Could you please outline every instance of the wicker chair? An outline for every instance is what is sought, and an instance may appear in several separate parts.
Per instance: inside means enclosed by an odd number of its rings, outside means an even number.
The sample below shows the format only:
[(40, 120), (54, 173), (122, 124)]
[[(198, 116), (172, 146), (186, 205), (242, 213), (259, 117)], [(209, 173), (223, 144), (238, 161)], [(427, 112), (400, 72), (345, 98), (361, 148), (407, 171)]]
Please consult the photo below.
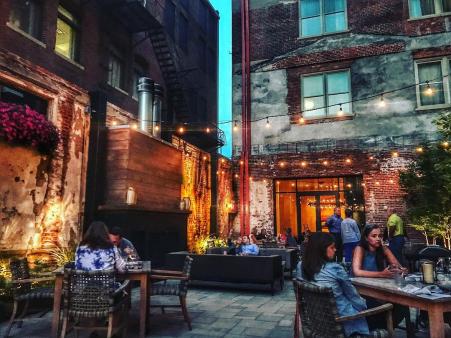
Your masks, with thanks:
[(151, 307), (160, 307), (164, 313), (164, 307), (181, 307), (184, 319), (188, 326), (189, 330), (192, 330), (191, 322), (186, 305), (186, 298), (190, 276), (190, 274), (193, 258), (186, 256), (183, 269), (182, 271), (160, 270), (152, 270), (151, 277), (152, 283), (151, 296), (178, 296), (180, 301), (180, 305), (151, 305)]
[(355, 335), (354, 338), (367, 337), (393, 337), (392, 312), (393, 304), (385, 304), (381, 306), (360, 312), (354, 315), (339, 317), (334, 295), (331, 288), (317, 286), (311, 283), (295, 279), (293, 280), (296, 299), (296, 311), (294, 325), (294, 337), (299, 338), (299, 316), (301, 320), (302, 331), (305, 338), (313, 337), (322, 338), (344, 338), (345, 336), (342, 323), (353, 319), (362, 318), (380, 313), (386, 312), (387, 324), (387, 330), (381, 330), (371, 331), (369, 336), (363, 335)]
[[(47, 274), (46, 277), (34, 278), (31, 276), (27, 259), (25, 258), (19, 259), (11, 260), (9, 265), (12, 276), (12, 286), (14, 305), (12, 314), (3, 336), (8, 337), (11, 329), (15, 323), (18, 323), (18, 327), (21, 327), (24, 318), (27, 313), (30, 301), (41, 299), (53, 299), (53, 287), (35, 287), (37, 283), (38, 285), (43, 282), (53, 281), (55, 278)], [(23, 304), (23, 308), (19, 316), (18, 311), (21, 304)], [(47, 311), (51, 311), (51, 307), (48, 307)], [(42, 273), (41, 276), (45, 276)]]
[[(67, 268), (64, 271), (63, 294), (64, 298), (63, 313), (63, 323), (62, 327), (61, 338), (65, 338), (69, 323), (72, 319), (74, 323), (72, 327), (76, 332), (77, 336), (79, 330), (89, 329), (94, 330), (107, 330), (107, 337), (109, 338), (118, 331), (122, 330), (122, 336), (126, 337), (127, 320), (130, 300), (129, 302), (130, 295), (123, 291), (128, 287), (128, 282), (123, 283), (119, 288), (115, 276), (115, 270), (101, 271), (84, 271)], [(104, 322), (107, 318), (107, 326), (93, 326), (97, 322)], [(123, 315), (121, 316), (118, 327), (114, 327), (119, 315)]]

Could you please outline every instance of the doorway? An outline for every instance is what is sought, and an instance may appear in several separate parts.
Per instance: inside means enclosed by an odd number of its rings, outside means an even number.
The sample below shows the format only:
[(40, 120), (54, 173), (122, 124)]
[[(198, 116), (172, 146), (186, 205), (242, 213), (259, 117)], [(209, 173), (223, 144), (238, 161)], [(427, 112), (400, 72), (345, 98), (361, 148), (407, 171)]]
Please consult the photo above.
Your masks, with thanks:
[(320, 231), (327, 232), (328, 230), (325, 224), (327, 220), (334, 212), (334, 208), (340, 207), (343, 218), (345, 208), (350, 208), (353, 212), (353, 217), (359, 224), (363, 225), (365, 221), (364, 202), (363, 197), (362, 180), (361, 176), (352, 176), (348, 177), (315, 178), (301, 179), (281, 179), (275, 181), (275, 208), (276, 212), (275, 223), (275, 234), (285, 233), (286, 228), (290, 227), (295, 235), (303, 233), (307, 230), (314, 232)]

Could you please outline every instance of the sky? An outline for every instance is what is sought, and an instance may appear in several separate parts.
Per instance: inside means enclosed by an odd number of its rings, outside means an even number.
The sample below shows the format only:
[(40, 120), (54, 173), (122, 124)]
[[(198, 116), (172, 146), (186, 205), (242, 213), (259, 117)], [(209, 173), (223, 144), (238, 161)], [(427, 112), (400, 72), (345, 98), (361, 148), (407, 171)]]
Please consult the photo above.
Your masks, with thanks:
[[(218, 118), (219, 122), (232, 120), (232, 59), (231, 55), (232, 47), (232, 27), (231, 23), (232, 13), (232, 7), (231, 0), (209, 0), (212, 5), (219, 13), (220, 18), (219, 23), (219, 71), (218, 106)], [(231, 122), (226, 124), (219, 124), (219, 127), (226, 133), (226, 145), (220, 149), (220, 153), (228, 157), (231, 157), (232, 151), (232, 126)]]

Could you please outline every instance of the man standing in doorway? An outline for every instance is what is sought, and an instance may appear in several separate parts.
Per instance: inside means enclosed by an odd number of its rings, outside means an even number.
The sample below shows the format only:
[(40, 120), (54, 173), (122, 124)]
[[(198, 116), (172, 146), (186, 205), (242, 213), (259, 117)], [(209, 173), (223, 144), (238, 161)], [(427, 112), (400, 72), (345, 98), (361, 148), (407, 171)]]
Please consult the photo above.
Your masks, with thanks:
[(341, 234), (341, 224), (343, 220), (341, 216), (341, 209), (337, 206), (334, 210), (334, 214), (330, 217), (328, 218), (326, 222), (326, 226), (328, 227), (329, 231), (334, 238), (335, 239), (336, 253), (336, 257), (338, 262), (342, 262), (343, 258), (343, 248)]
[(392, 208), (387, 222), (388, 236), (389, 244), (389, 248), (395, 256), (400, 263), (403, 264), (403, 258), (402, 254), (405, 241), (405, 234), (403, 222), (401, 218), (397, 213), (397, 210), (394, 208)]

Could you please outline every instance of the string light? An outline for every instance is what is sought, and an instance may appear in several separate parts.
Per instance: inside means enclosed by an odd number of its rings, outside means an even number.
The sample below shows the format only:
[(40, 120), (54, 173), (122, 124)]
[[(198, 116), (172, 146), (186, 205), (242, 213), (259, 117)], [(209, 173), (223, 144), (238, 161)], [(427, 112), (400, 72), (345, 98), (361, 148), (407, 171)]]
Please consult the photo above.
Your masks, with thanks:
[(207, 156), (203, 156), (203, 160), (206, 161), (207, 160)]
[(270, 128), (271, 127), (268, 116), (266, 119), (266, 128)]
[(393, 152), (392, 153), (392, 157), (395, 158), (399, 157), (399, 153), (395, 151)]
[(425, 94), (431, 96), (433, 94), (433, 90), (430, 85), (429, 81), (430, 80), (426, 81), (426, 87)]
[(225, 159), (223, 157), (221, 160), (221, 163), (225, 163)]
[(386, 102), (385, 102), (383, 94), (382, 93), (380, 99), (379, 103), (379, 107), (383, 108), (384, 107), (386, 106)]
[(237, 122), (235, 119), (233, 129), (235, 132), (238, 131), (238, 127)]
[(449, 142), (448, 141), (444, 141), (443, 143), (442, 141), (442, 145), (444, 148), (448, 148), (449, 146)]
[(240, 176), (237, 174), (235, 174), (235, 178), (238, 178)]
[(185, 131), (184, 127), (179, 127), (178, 131), (179, 133), (183, 133)]
[(132, 125), (132, 129), (136, 130), (138, 128), (138, 124), (137, 123), (133, 123)]
[(339, 105), (339, 110), (337, 114), (339, 116), (343, 116), (344, 114), (342, 107), (342, 104)]
[(328, 165), (328, 161), (323, 161), (323, 165), (327, 166)]
[(116, 126), (118, 124), (116, 120), (113, 120), (112, 122), (112, 126)]
[(160, 128), (157, 124), (155, 127), (156, 132), (157, 130), (158, 132)]
[(284, 162), (280, 162), (279, 164), (281, 168), (282, 166), (282, 168), (285, 167), (285, 163)]
[(210, 133), (211, 130), (208, 126), (205, 131), (207, 132), (205, 133)]
[(244, 161), (242, 160), (240, 160), (240, 165), (243, 165), (244, 163)]
[(301, 165), (302, 167), (306, 167), (307, 166), (307, 162), (303, 161), (302, 160)]
[(423, 148), (421, 147), (417, 147), (416, 150), (416, 152), (421, 153), (423, 152)]
[(350, 158), (346, 158), (345, 162), (349, 164), (352, 162)]
[(299, 124), (304, 124), (305, 122), (305, 120), (303, 116), (301, 114), (301, 117), (299, 119)]

